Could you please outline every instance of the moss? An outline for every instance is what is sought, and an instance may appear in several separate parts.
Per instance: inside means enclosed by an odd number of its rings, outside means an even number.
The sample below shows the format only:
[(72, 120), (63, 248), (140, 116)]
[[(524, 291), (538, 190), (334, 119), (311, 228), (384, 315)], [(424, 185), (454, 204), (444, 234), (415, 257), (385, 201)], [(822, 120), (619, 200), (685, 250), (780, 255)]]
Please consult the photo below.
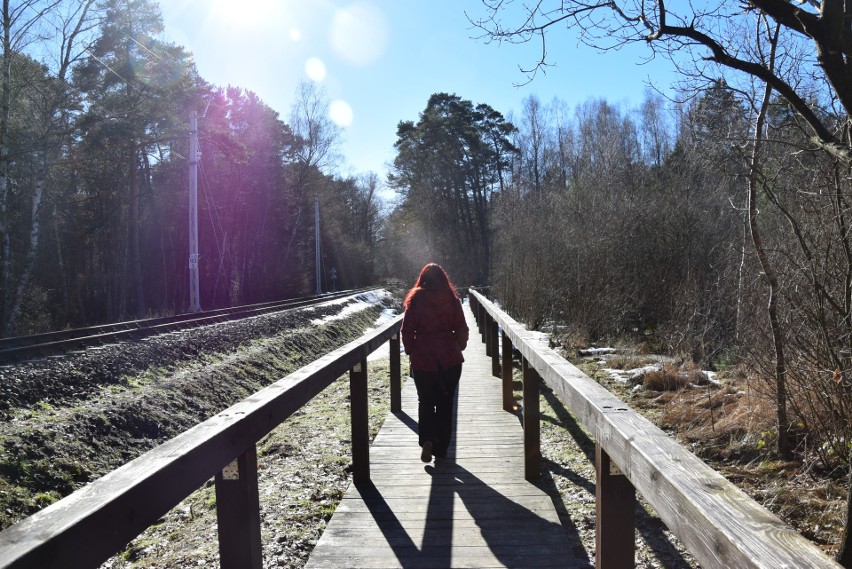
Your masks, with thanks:
[(42, 509), (61, 499), (61, 495), (55, 491), (49, 492), (41, 492), (36, 494), (33, 499), (34, 506), (38, 509)]

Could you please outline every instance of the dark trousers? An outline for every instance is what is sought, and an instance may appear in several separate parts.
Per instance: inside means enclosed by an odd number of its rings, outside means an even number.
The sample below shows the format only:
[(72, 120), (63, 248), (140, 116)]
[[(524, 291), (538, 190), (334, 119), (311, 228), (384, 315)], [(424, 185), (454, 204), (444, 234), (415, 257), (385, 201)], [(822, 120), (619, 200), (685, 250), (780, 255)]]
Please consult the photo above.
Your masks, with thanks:
[(438, 457), (446, 457), (452, 435), (452, 413), (455, 393), (461, 376), (462, 364), (447, 369), (434, 372), (411, 370), (416, 385), (418, 397), (418, 412), (419, 442), (421, 446), (427, 441), (431, 441), (433, 446), (433, 454)]

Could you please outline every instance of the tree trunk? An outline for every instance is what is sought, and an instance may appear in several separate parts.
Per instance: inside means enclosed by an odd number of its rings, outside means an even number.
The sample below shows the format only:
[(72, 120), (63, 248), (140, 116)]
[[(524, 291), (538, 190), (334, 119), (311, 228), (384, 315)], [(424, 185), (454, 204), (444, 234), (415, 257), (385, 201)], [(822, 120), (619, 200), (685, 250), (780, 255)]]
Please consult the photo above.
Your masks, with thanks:
[[(757, 209), (756, 200), (758, 186), (760, 182), (759, 165), (763, 136), (763, 128), (772, 91), (771, 85), (767, 83), (755, 125), (754, 142), (749, 168), (748, 189), (748, 216), (751, 235), (760, 264), (770, 288), (767, 310), (771, 328), (775, 352), (776, 411), (777, 429), (777, 452), (781, 457), (790, 458), (792, 449), (789, 438), (789, 423), (786, 410), (787, 395), (786, 390), (786, 362), (784, 352), (783, 330), (778, 312), (778, 304), (779, 284), (777, 275), (766, 253), (757, 222)], [(777, 24), (775, 34), (771, 43), (770, 70), (774, 67), (775, 52), (777, 44), (779, 26)]]
[(0, 330), (5, 330), (7, 326), (6, 318), (8, 314), (9, 305), (10, 275), (10, 230), (8, 214), (8, 141), (8, 130), (11, 101), (11, 19), (9, 0), (3, 0), (3, 56), (2, 75), (0, 89), (0, 236), (0, 292)]
[(19, 279), (15, 296), (3, 331), (5, 335), (11, 335), (14, 330), (23, 307), (25, 293), (28, 286), (36, 262), (40, 233), (40, 217), (42, 197), (45, 183), (46, 166), (44, 152), (38, 152), (36, 159), (38, 170), (38, 179), (35, 184), (32, 200), (31, 221), (29, 248), (23, 270)]
[(131, 273), (133, 282), (132, 307), (133, 315), (140, 319), (145, 316), (146, 310), (140, 241), (141, 226), (139, 180), (137, 149), (137, 144), (132, 140), (129, 156), (130, 160), (129, 169), (129, 221), (130, 255)]
[(59, 272), (62, 291), (63, 305), (63, 311), (61, 321), (62, 325), (67, 325), (70, 312), (70, 302), (68, 282), (64, 260), (61, 235), (59, 225), (59, 215), (55, 204), (53, 210), (54, 234), (57, 250), (57, 268)]

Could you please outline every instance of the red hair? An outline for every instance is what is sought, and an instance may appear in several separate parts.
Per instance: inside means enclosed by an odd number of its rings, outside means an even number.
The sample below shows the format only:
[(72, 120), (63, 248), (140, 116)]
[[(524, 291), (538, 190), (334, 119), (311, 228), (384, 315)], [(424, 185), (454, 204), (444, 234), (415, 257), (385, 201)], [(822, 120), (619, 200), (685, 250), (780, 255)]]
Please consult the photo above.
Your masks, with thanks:
[(415, 295), (424, 290), (445, 290), (451, 293), (458, 300), (458, 295), (445, 270), (439, 265), (435, 263), (429, 263), (423, 267), (414, 286), (408, 292), (403, 302), (404, 309), (408, 308)]

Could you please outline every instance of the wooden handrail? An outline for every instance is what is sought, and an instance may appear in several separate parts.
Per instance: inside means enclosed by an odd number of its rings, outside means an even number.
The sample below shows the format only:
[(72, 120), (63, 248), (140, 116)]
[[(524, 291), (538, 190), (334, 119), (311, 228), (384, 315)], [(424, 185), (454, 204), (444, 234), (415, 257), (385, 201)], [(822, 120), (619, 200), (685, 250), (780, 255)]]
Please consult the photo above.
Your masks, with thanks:
[(0, 569), (92, 568), (105, 561), (207, 481), (215, 476), (221, 565), (225, 569), (260, 569), (260, 526), (257, 483), (256, 443), (316, 395), (350, 369), (352, 400), (359, 403), (353, 417), (353, 471), (356, 478), (369, 477), (369, 442), (364, 410), (366, 403), (366, 356), (390, 340), (391, 356), (391, 393), (399, 393), (401, 377), (399, 366), (399, 331), (403, 316), (398, 318), (311, 363), (106, 475), (37, 513), (0, 533)]
[[(703, 566), (707, 568), (836, 569), (842, 567), (829, 558), (816, 546), (654, 425), (551, 349), (537, 341), (530, 332), (478, 292), (471, 290), (468, 296), (483, 334), (496, 325), (503, 331), (503, 351), (515, 349), (522, 355), (525, 381), (530, 367), (534, 369), (573, 416), (595, 437), (597, 448), (597, 519), (597, 546), (596, 565), (599, 569), (634, 567), (633, 488), (643, 496), (669, 528)], [(503, 364), (503, 385), (511, 389), (511, 381), (505, 382), (507, 371)], [(495, 361), (500, 357), (495, 346), (491, 354)], [(489, 343), (497, 344), (491, 334), (486, 334)], [(528, 456), (525, 462), (528, 468), (532, 459)], [(529, 418), (524, 415), (525, 428)], [(534, 453), (540, 449), (526, 449)]]

